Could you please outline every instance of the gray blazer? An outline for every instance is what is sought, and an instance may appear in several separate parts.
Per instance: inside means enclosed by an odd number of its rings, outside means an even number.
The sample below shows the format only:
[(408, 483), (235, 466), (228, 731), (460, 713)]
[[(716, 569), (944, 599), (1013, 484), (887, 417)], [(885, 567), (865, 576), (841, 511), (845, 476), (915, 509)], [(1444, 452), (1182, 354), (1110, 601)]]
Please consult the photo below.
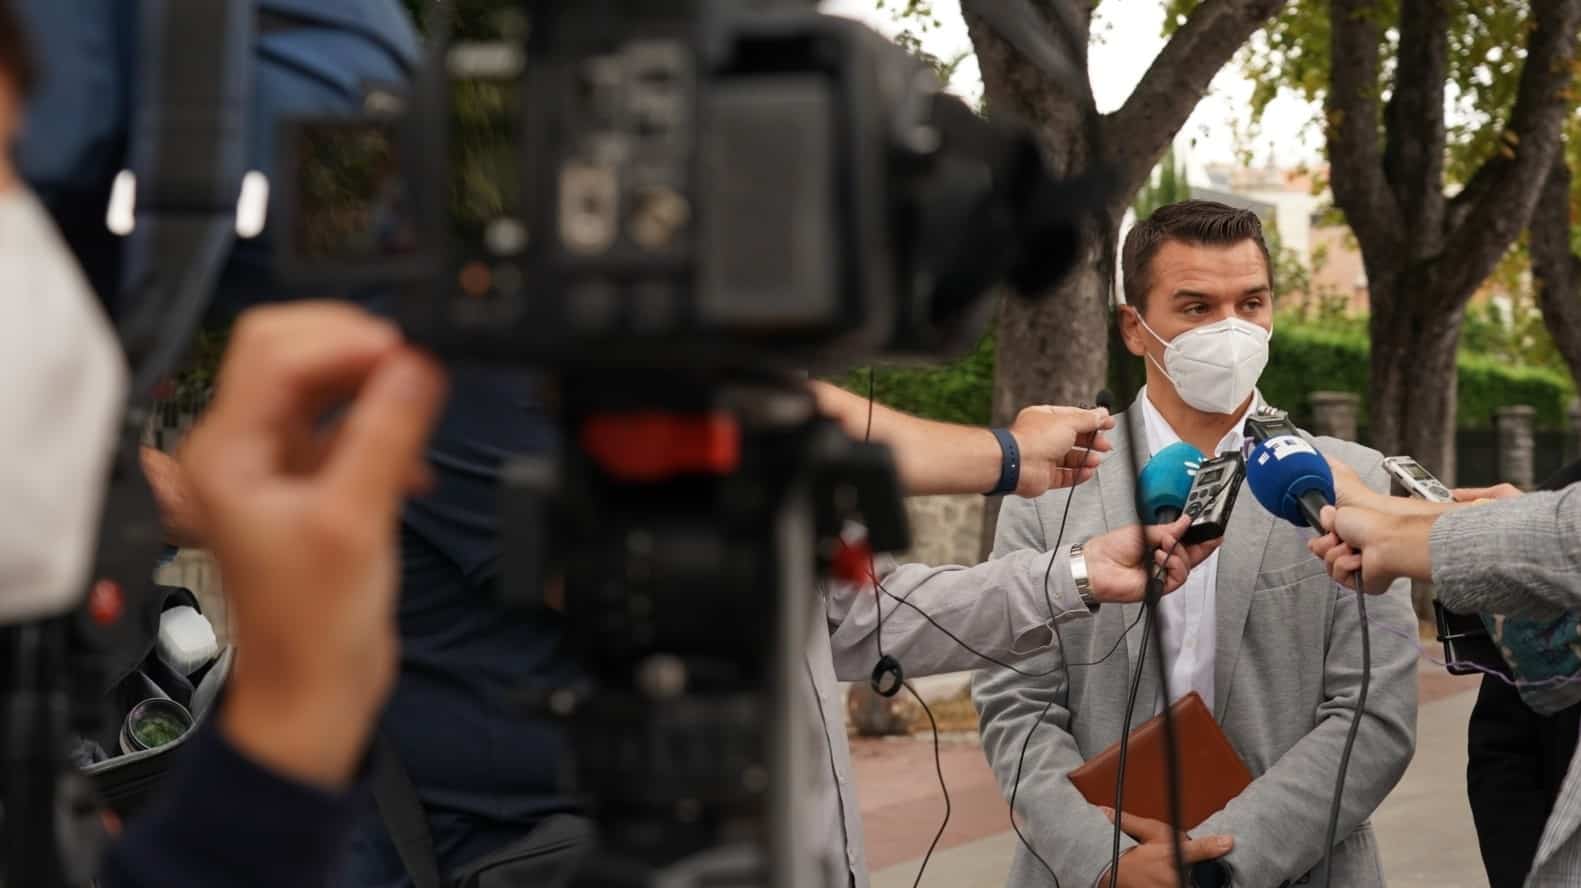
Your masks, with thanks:
[[(1431, 538), (1433, 577), (1438, 597), (1448, 609), (1464, 612), (1491, 611), (1540, 618), (1553, 618), (1565, 611), (1581, 610), (1581, 485), (1573, 485), (1558, 493), (1531, 493), (1516, 499), (1450, 512), (1434, 522)], [(1578, 750), (1550, 814), (1526, 883), (1534, 888), (1581, 885), (1581, 754)]]
[[(1336, 771), (1359, 686), (1361, 656), (1358, 613), (1354, 595), (1332, 583), (1305, 545), (1312, 532), (1272, 518), (1243, 485), (1220, 552), (1216, 595), (1215, 716), (1256, 779), (1244, 793), (1192, 833), (1233, 835), (1236, 848), (1223, 859), (1238, 888), (1262, 888), (1322, 880), (1321, 863)], [(1067, 887), (1095, 885), (1111, 860), (1112, 826), (1097, 808), (1085, 802), (1065, 774), (1119, 739), (1131, 670), (1140, 645), (1141, 630), (1128, 633), (1114, 655), (1098, 666), (1077, 666), (1037, 681), (995, 668), (979, 671), (974, 686), (984, 749), (1008, 800), (1021, 770), (1016, 810), (1023, 832)], [(1367, 709), (1349, 765), (1334, 861), (1337, 886), (1365, 888), (1385, 883), (1368, 817), (1401, 778), (1414, 751), (1417, 689), (1415, 644), (1377, 628), (1384, 623), (1414, 639), (1417, 627), (1405, 582), (1368, 602), (1373, 674)], [(1073, 497), (1059, 548), (1137, 521), (1133, 478), (1123, 450), (1130, 445), (1124, 420), (1110, 436), (1116, 448), (1091, 481), (1071, 491), (1053, 491), (1033, 501), (1006, 499), (1000, 513), (994, 555), (1054, 547), (1067, 497)], [(1073, 665), (1097, 661), (1115, 646), (1141, 606), (1104, 606), (1095, 618), (1061, 625), (1062, 645), (1023, 663), (1025, 671), (1046, 671), (1063, 656)], [(1352, 443), (1318, 437), (1320, 451), (1353, 466), (1374, 489), (1388, 489), (1380, 454)], [(1009, 885), (1024, 888), (1054, 884), (1041, 864), (1018, 844)], [(1150, 667), (1144, 671), (1133, 727), (1151, 717), (1162, 695)], [(1038, 727), (1019, 765), (1030, 728)]]

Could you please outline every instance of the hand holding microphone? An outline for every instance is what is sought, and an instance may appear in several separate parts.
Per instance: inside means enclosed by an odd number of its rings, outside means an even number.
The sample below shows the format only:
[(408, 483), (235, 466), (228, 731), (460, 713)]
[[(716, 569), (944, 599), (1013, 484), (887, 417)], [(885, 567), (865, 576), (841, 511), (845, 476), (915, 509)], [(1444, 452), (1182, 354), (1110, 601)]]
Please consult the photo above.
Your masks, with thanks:
[(1397, 515), (1354, 506), (1337, 509), (1327, 507), (1322, 513), (1322, 526), (1326, 534), (1307, 543), (1313, 554), (1324, 560), (1331, 578), (1347, 587), (1355, 590), (1358, 569), (1365, 580), (1365, 592), (1374, 595), (1384, 594), (1395, 579), (1406, 577), (1427, 580), (1431, 575), (1427, 543), (1436, 515)]
[(1051, 489), (1074, 486), (1091, 478), (1100, 462), (1099, 454), (1110, 450), (1113, 446), (1101, 433), (1115, 427), (1116, 422), (1105, 407), (1090, 409), (1060, 406), (1039, 405), (1023, 408), (1009, 428), (1021, 452), (1022, 464), (1015, 494), (1025, 497), (1035, 497)]
[(1171, 524), (1145, 525), (1140, 532), (1134, 527), (1122, 527), (1091, 539), (1082, 546), (1094, 598), (1103, 603), (1132, 603), (1142, 601), (1150, 572), (1155, 569), (1161, 570), (1164, 578), (1163, 594), (1169, 594), (1184, 585), (1190, 571), (1216, 551), (1222, 540), (1177, 545), (1191, 523), (1191, 517), (1182, 515)]

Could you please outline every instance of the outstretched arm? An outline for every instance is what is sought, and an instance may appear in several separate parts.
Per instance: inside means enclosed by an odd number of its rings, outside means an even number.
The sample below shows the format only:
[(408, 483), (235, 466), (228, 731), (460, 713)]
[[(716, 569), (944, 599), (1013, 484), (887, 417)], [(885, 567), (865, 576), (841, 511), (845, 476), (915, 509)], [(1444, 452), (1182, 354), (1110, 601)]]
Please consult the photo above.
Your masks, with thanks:
[[(837, 420), (851, 437), (888, 444), (894, 451), (903, 483), (910, 495), (983, 493), (993, 489), (1000, 477), (1003, 451), (993, 432), (985, 428), (923, 419), (890, 408), (825, 382), (811, 382), (821, 412)], [(1100, 433), (1115, 426), (1106, 409), (1084, 409), (1040, 405), (1023, 409), (1009, 429), (1022, 459), (1016, 495), (1033, 497), (1053, 488), (1073, 485), (1089, 479), (1099, 460), (1098, 455), (1111, 447)]]

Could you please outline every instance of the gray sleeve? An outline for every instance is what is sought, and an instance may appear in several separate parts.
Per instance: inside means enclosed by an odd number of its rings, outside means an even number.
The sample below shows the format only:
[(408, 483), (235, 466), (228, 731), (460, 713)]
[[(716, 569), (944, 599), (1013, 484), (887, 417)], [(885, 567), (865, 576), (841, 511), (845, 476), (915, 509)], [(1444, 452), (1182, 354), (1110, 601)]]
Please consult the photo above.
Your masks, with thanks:
[(1433, 578), (1438, 596), (1446, 608), (1459, 612), (1491, 611), (1516, 616), (1551, 618), (1563, 611), (1581, 609), (1581, 483), (1556, 492), (1540, 492), (1448, 512), (1438, 518), (1431, 531), (1430, 548)]
[[(1085, 761), (1069, 728), (1071, 714), (1065, 705), (1069, 679), (1061, 659), (1063, 653), (1056, 645), (1024, 663), (1021, 671), (1045, 676), (1032, 679), (998, 667), (978, 670), (972, 694), (979, 712), (982, 748), (1029, 844), (1054, 869), (1061, 884), (1072, 886), (1094, 886), (1109, 864), (1112, 845), (1112, 825), (1065, 777)], [(1041, 551), (1047, 544), (1035, 503), (1007, 498), (1000, 512), (994, 549), (995, 557), (1011, 557), (1013, 552), (1030, 548)], [(1063, 497), (1049, 497), (1051, 508), (1063, 508)], [(1122, 833), (1122, 851), (1137, 843)], [(1029, 865), (1037, 872), (1046, 872), (1034, 859)]]
[(830, 585), (827, 603), (828, 625), (838, 678), (849, 682), (868, 678), (876, 660), (879, 636), (878, 613), (882, 613), (882, 646), (885, 653), (897, 657), (908, 677), (992, 666), (981, 655), (1012, 663), (1047, 648), (1055, 642), (1051, 622), (1091, 617), (1075, 592), (1067, 556), (1024, 549), (972, 567), (907, 564), (895, 566), (891, 558), (879, 563), (879, 589), (842, 582)]
[[(1236, 798), (1193, 830), (1193, 835), (1231, 834), (1236, 846), (1223, 860), (1234, 886), (1276, 885), (1305, 873), (1322, 860), (1335, 774), (1358, 701), (1362, 671), (1360, 614), (1353, 591), (1331, 584), (1334, 600), (1323, 679), (1324, 696), (1318, 706), (1314, 727)], [(1408, 580), (1399, 580), (1383, 595), (1367, 599), (1371, 665), (1368, 702), (1348, 767), (1337, 834), (1341, 842), (1366, 820), (1401, 779), (1414, 753), (1418, 696), (1416, 630)], [(1387, 491), (1388, 480), (1379, 463), (1356, 467), (1371, 488)]]
[[(1069, 678), (1060, 663), (1061, 651), (1053, 648), (1026, 662), (1024, 671), (1053, 674), (1034, 679), (996, 668), (979, 670), (974, 681), (973, 698), (980, 715), (980, 734), (983, 751), (1028, 843), (1054, 870), (1061, 885), (1095, 886), (1111, 861), (1113, 826), (1072, 784), (1066, 776), (1085, 762), (1070, 729), (1071, 713), (1065, 704)], [(1138, 844), (1122, 833), (1122, 852)], [(1028, 864), (1037, 873), (1047, 872), (1035, 859)]]
[[(1306, 872), (1322, 860), (1337, 767), (1355, 712), (1362, 672), (1359, 611), (1352, 591), (1334, 586), (1335, 602), (1323, 677), (1324, 697), (1318, 706), (1315, 726), (1236, 798), (1193, 830), (1192, 835), (1230, 834), (1236, 841), (1233, 851), (1223, 859), (1234, 886), (1273, 886)], [(1386, 594), (1367, 599), (1372, 668), (1367, 705), (1347, 771), (1337, 835), (1341, 843), (1372, 814), (1402, 778), (1415, 750), (1418, 649), (1408, 639), (1418, 628), (1410, 603), (1410, 582), (1401, 579)]]

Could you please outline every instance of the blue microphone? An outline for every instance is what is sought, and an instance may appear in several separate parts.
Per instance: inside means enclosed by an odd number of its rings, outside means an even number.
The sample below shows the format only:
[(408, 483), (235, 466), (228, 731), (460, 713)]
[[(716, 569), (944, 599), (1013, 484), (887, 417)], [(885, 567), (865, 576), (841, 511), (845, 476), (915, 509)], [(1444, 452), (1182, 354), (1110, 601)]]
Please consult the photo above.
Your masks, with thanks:
[(1198, 449), (1184, 442), (1178, 442), (1161, 450), (1150, 459), (1140, 472), (1137, 487), (1138, 506), (1143, 522), (1167, 524), (1179, 519), (1185, 506), (1197, 470), (1205, 458)]
[(1260, 442), (1251, 450), (1246, 467), (1247, 481), (1258, 501), (1272, 514), (1298, 526), (1308, 526), (1321, 532), (1320, 514), (1322, 507), (1335, 503), (1335, 491), (1332, 472), (1324, 457), (1305, 439), (1292, 435), (1280, 435)]

